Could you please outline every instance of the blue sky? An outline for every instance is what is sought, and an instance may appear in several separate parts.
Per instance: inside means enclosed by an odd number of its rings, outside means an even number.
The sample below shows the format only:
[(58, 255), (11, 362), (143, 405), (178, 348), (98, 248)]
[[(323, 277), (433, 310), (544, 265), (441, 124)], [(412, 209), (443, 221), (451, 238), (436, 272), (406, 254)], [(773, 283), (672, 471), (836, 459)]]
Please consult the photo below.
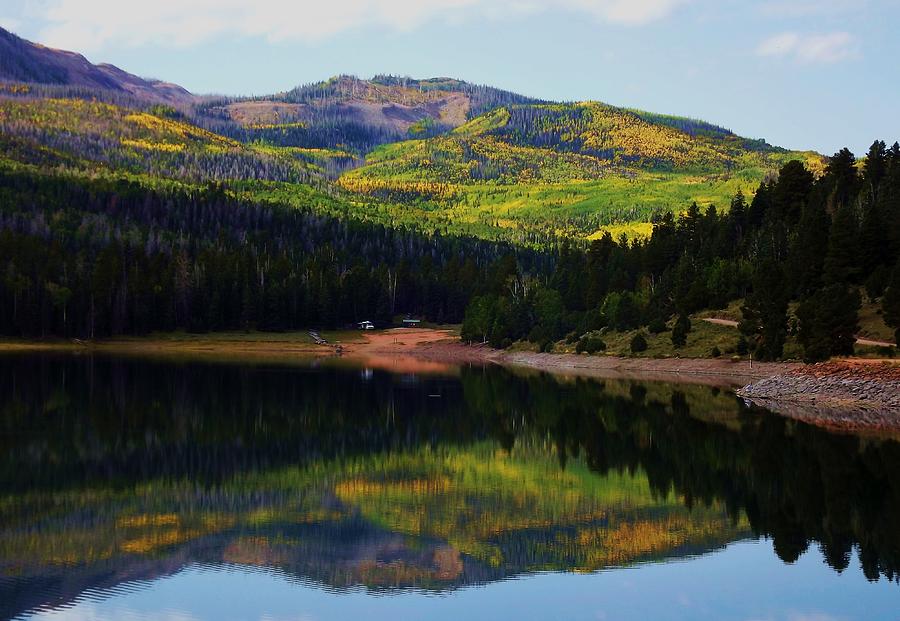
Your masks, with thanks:
[(861, 155), (875, 138), (900, 141), (900, 0), (419, 0), (143, 0), (3, 0), (0, 24), (31, 40), (81, 52), (94, 62), (111, 62), (131, 72), (176, 82), (197, 93), (264, 94), (344, 73), (367, 77), (384, 72), (417, 77), (450, 76), (554, 100), (600, 100), (613, 104), (703, 118), (750, 137), (761, 137), (781, 146), (831, 153), (846, 145)]

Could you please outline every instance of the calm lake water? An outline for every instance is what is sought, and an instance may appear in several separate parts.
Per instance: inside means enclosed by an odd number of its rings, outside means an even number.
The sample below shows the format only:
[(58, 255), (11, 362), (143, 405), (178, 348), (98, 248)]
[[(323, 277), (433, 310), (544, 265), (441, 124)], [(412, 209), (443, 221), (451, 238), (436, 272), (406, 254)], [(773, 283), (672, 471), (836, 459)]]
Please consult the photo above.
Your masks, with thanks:
[(397, 374), (353, 367), (145, 361), (85, 356), (0, 356), (0, 619), (264, 620), (268, 621), (521, 619), (807, 621), (900, 619), (900, 443), (889, 438), (836, 435), (743, 406), (733, 394), (708, 387), (576, 380), (469, 367), (440, 375)]

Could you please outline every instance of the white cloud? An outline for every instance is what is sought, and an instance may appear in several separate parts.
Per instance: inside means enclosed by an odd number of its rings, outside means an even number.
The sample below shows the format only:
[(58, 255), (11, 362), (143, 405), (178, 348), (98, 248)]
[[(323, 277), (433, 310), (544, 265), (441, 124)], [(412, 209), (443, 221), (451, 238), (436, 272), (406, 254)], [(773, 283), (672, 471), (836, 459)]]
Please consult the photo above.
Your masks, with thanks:
[(802, 34), (794, 32), (787, 32), (770, 37), (764, 41), (757, 47), (757, 54), (766, 57), (778, 57), (791, 58), (798, 62), (807, 64), (816, 63), (832, 63), (859, 57), (859, 49), (856, 39), (850, 34), (846, 32), (837, 32), (821, 34)]
[(363, 26), (408, 31), (432, 20), (459, 21), (474, 17), (502, 17), (562, 10), (583, 13), (603, 22), (630, 25), (638, 25), (666, 17), (677, 7), (692, 0), (258, 0), (251, 2), (243, 0), (70, 0), (46, 0), (40, 17), (47, 23), (40, 36), (41, 42), (62, 48), (92, 51), (111, 44), (136, 46), (152, 43), (174, 46), (187, 46), (221, 36), (258, 36), (273, 42), (290, 40), (317, 41)]
[(803, 18), (817, 16), (829, 16), (853, 12), (858, 12), (866, 8), (869, 0), (768, 0), (760, 5), (761, 12), (766, 16), (785, 18)]

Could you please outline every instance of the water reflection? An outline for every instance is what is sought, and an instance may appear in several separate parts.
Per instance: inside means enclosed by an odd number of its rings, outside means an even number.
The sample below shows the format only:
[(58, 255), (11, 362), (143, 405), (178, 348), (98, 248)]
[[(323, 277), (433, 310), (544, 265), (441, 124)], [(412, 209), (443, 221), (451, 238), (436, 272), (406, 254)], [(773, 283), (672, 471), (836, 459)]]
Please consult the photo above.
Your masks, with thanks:
[(31, 357), (0, 357), (0, 390), (5, 397), (0, 415), (0, 617), (71, 602), (87, 591), (112, 589), (173, 574), (195, 564), (265, 569), (337, 590), (450, 592), (461, 587), (550, 571), (587, 571), (700, 555), (736, 541), (769, 536), (780, 559), (793, 563), (813, 544), (834, 571), (847, 570), (855, 552), (866, 578), (896, 580), (900, 546), (900, 491), (890, 474), (900, 471), (900, 444), (890, 439), (835, 435), (744, 407), (733, 395), (705, 387), (567, 380), (488, 369), (463, 369), (457, 377), (404, 376), (354, 369), (182, 364), (90, 357)]

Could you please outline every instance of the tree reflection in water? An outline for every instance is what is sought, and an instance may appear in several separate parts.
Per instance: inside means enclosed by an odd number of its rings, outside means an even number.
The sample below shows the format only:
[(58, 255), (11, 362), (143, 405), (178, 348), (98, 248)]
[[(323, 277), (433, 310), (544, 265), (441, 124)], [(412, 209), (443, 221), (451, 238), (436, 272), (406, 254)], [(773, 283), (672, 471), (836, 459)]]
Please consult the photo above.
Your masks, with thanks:
[(769, 536), (780, 559), (793, 563), (810, 545), (819, 545), (833, 570), (846, 570), (856, 546), (867, 579), (898, 579), (900, 489), (891, 474), (900, 471), (900, 446), (894, 439), (838, 435), (746, 407), (730, 393), (707, 387), (574, 380), (488, 368), (463, 368), (458, 375), (414, 377), (323, 367), (155, 362), (99, 357), (11, 356), (0, 358), (0, 390), (4, 393), (0, 461), (0, 616), (70, 601), (84, 591), (172, 573), (190, 563), (235, 563), (273, 568), (332, 587), (448, 589), (539, 571), (585, 571), (700, 554), (742, 538)]

